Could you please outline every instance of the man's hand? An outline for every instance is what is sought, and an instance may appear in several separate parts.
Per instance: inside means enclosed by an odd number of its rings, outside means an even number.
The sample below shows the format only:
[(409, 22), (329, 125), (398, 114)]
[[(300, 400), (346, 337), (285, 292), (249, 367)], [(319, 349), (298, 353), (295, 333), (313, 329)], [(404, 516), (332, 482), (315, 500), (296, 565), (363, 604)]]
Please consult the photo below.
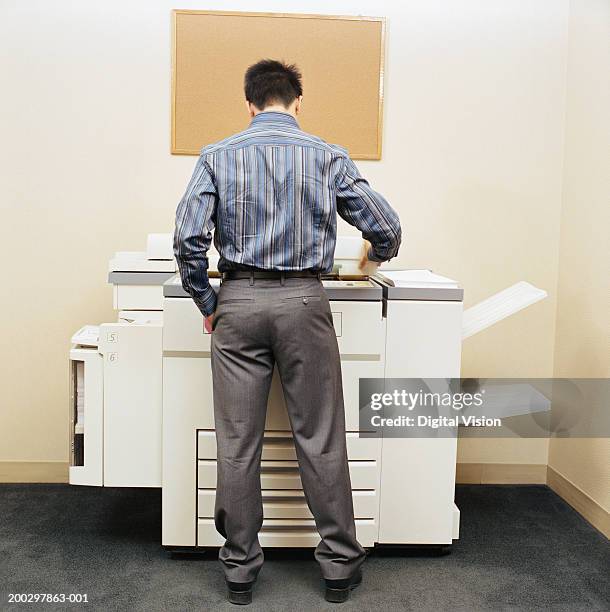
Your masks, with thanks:
[(368, 241), (364, 240), (363, 243), (363, 247), (360, 261), (358, 266), (362, 274), (370, 276), (376, 272), (378, 267), (380, 263), (372, 261), (368, 259), (368, 253), (371, 246)]
[(213, 330), (213, 328), (214, 314), (211, 315), (206, 317), (204, 317), (204, 328), (207, 333), (211, 334)]

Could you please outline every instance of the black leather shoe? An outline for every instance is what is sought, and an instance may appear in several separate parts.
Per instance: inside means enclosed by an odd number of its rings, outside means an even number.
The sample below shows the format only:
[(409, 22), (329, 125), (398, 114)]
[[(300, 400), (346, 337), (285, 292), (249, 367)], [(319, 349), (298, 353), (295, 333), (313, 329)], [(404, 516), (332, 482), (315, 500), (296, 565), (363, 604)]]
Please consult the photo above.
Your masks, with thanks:
[(325, 597), (326, 601), (333, 603), (342, 603), (348, 600), (351, 590), (359, 586), (362, 582), (362, 572), (359, 568), (349, 579), (335, 580), (325, 580), (326, 586), (326, 590)]
[(233, 582), (227, 581), (228, 593), (228, 602), (239, 605), (249, 605), (252, 601), (252, 592), (255, 582), (255, 581), (243, 583)]

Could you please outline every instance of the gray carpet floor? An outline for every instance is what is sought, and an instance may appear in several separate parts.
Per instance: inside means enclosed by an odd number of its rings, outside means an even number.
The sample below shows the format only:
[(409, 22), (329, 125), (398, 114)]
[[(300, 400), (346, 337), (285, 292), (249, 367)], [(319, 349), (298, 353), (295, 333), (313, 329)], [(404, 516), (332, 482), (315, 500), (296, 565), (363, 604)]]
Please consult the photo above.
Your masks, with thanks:
[[(161, 497), (159, 490), (81, 488), (65, 485), (0, 485), (0, 610), (40, 610), (55, 609), (171, 611), (198, 610), (342, 610), (380, 610), (471, 611), (497, 610), (610, 611), (610, 543), (549, 489), (543, 486), (458, 486), (456, 501), (462, 512), (461, 535), (449, 555), (437, 556), (422, 550), (375, 549), (365, 564), (365, 582), (345, 605), (333, 606), (323, 601), (322, 584), (310, 551), (270, 551), (256, 590), (254, 603), (248, 608), (238, 608), (226, 603), (221, 571), (213, 551), (205, 556), (173, 559), (160, 546)], [(8, 604), (8, 593), (87, 593), (89, 604)]]

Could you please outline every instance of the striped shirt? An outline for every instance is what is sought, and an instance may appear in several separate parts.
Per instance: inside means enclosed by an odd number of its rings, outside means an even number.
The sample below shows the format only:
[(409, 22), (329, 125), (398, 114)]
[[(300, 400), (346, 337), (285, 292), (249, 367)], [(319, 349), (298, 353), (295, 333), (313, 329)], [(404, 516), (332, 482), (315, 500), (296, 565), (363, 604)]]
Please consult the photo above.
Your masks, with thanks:
[(254, 117), (248, 129), (219, 142), (203, 148), (186, 191), (177, 208), (174, 250), (184, 288), (205, 316), (212, 314), (216, 306), (216, 294), (209, 284), (207, 253), (214, 233), (214, 244), (220, 255), (219, 271), (242, 268), (282, 271), (308, 270), (328, 274), (332, 269), (336, 240), (337, 214), (362, 232), (362, 236), (372, 244), (368, 257), (374, 261), (386, 261), (397, 254), (401, 238), (400, 222), (397, 214), (380, 194), (374, 191), (360, 174), (344, 149), (301, 131), (293, 116), (281, 112), (263, 112)]

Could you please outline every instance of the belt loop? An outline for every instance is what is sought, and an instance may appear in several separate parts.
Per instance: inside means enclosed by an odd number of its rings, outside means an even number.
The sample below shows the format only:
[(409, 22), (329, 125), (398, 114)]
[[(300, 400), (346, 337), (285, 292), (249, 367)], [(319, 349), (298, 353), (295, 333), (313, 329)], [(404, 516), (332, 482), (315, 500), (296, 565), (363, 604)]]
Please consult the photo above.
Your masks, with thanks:
[(280, 285), (283, 286), (285, 285), (285, 273), (283, 272), (281, 272), (280, 277)]
[(319, 271), (316, 276), (317, 276), (318, 281), (321, 281), (321, 274)]
[(254, 273), (252, 270), (250, 273), (249, 285), (252, 286), (254, 285)]

